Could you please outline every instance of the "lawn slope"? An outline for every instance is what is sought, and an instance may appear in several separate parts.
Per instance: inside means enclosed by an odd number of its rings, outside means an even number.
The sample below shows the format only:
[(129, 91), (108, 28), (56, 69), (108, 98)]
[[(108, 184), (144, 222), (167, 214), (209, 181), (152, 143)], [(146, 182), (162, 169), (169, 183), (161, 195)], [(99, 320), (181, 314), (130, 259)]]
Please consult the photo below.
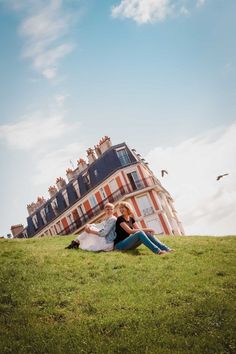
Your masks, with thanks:
[(129, 252), (91, 253), (79, 250), (65, 250), (64, 247), (71, 241), (73, 236), (23, 240), (0, 240), (0, 354), (56, 353), (70, 354), (83, 353), (141, 353), (180, 354), (203, 353), (236, 353), (235, 338), (236, 329), (235, 322), (235, 289), (236, 285), (235, 270), (236, 259), (235, 255), (236, 237), (170, 237), (163, 238), (167, 244), (176, 249), (175, 253), (164, 256), (156, 256), (143, 247)]

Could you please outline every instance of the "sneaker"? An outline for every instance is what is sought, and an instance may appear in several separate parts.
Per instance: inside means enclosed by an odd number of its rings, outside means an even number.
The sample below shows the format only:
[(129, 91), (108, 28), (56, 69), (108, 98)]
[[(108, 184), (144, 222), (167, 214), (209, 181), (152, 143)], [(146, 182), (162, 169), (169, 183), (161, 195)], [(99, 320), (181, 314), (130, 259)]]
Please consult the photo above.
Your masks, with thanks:
[(163, 255), (168, 253), (165, 251), (160, 250), (157, 254), (158, 255)]
[(69, 246), (65, 247), (65, 249), (77, 249), (79, 247), (79, 243), (73, 240)]

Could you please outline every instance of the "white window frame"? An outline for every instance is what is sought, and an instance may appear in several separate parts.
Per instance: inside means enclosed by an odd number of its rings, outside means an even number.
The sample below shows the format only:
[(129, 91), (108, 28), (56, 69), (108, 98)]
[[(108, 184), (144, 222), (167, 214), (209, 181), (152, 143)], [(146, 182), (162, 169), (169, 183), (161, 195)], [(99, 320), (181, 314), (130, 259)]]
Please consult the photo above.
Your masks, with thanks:
[[(141, 212), (142, 215), (145, 216), (153, 215), (155, 212), (155, 211), (153, 207), (150, 199), (147, 193), (136, 197), (137, 203)], [(143, 208), (141, 200), (142, 198), (146, 198), (147, 204), (146, 202), (147, 206)], [(144, 202), (143, 204), (145, 204)]]
[[(127, 148), (124, 145), (123, 147), (116, 149), (116, 153), (119, 160), (122, 166), (125, 166), (130, 164), (131, 162), (130, 156), (129, 156)], [(122, 150), (124, 153), (124, 154), (120, 156), (119, 154)]]
[(77, 180), (73, 182), (73, 186), (75, 190), (78, 197), (79, 199), (81, 195), (80, 193), (80, 190), (78, 180)]
[(113, 179), (111, 179), (108, 183), (109, 186), (112, 194), (118, 189), (118, 185), (114, 177)]
[(89, 201), (92, 208), (96, 207), (98, 203), (97, 204), (97, 200), (96, 197), (92, 194), (93, 195), (89, 196)]
[(55, 198), (51, 201), (51, 205), (55, 215), (58, 215), (59, 213), (58, 203), (56, 198)]
[(107, 196), (103, 187), (102, 186), (99, 190), (101, 197), (102, 195), (102, 200), (106, 199), (107, 197)]
[(32, 217), (32, 221), (34, 226), (37, 231), (38, 228), (38, 222), (37, 215), (33, 215)]
[(62, 195), (64, 199), (67, 206), (68, 208), (70, 204), (69, 201), (68, 193), (66, 189), (65, 188), (62, 192)]
[(44, 225), (48, 224), (47, 223), (46, 214), (46, 212), (44, 208), (40, 210), (40, 214), (42, 218)]

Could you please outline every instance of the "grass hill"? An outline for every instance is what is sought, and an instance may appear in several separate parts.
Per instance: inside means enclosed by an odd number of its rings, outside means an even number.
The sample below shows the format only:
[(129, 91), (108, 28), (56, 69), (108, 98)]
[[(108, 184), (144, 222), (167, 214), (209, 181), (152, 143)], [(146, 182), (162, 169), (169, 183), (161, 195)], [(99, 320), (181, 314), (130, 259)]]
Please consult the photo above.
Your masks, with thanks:
[(19, 354), (38, 353), (62, 354), (91, 353), (143, 353), (178, 354), (204, 353), (209, 354), (224, 353), (236, 353), (235, 296), (236, 281), (235, 276), (235, 255), (236, 237), (169, 237), (164, 239), (167, 244), (176, 249), (175, 253), (162, 256), (155, 255), (143, 247), (129, 252), (91, 253), (79, 250), (64, 250), (74, 236), (21, 240), (0, 240), (0, 354), (15, 353)]

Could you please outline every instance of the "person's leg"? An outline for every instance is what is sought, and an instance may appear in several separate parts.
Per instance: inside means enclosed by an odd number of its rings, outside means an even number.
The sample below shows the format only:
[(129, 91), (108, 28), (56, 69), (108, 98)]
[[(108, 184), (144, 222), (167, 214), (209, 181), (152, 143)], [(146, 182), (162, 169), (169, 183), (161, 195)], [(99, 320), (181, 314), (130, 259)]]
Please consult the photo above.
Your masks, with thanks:
[(163, 251), (167, 251), (167, 252), (171, 251), (171, 248), (170, 248), (164, 244), (159, 241), (161, 240), (159, 240), (154, 236), (149, 233), (146, 233), (147, 236), (151, 241), (153, 243), (160, 249)]
[(141, 245), (142, 243), (141, 239), (139, 237), (133, 236), (136, 234), (132, 234), (134, 235), (131, 235), (127, 238), (125, 240), (121, 241), (115, 245), (115, 249), (124, 250), (131, 250), (135, 249)]
[(154, 253), (156, 254), (162, 252), (148, 237), (143, 231), (139, 231), (134, 234), (130, 235), (129, 237), (122, 241), (116, 244), (115, 248), (117, 249), (124, 250), (128, 250), (133, 249), (137, 247), (142, 243)]

